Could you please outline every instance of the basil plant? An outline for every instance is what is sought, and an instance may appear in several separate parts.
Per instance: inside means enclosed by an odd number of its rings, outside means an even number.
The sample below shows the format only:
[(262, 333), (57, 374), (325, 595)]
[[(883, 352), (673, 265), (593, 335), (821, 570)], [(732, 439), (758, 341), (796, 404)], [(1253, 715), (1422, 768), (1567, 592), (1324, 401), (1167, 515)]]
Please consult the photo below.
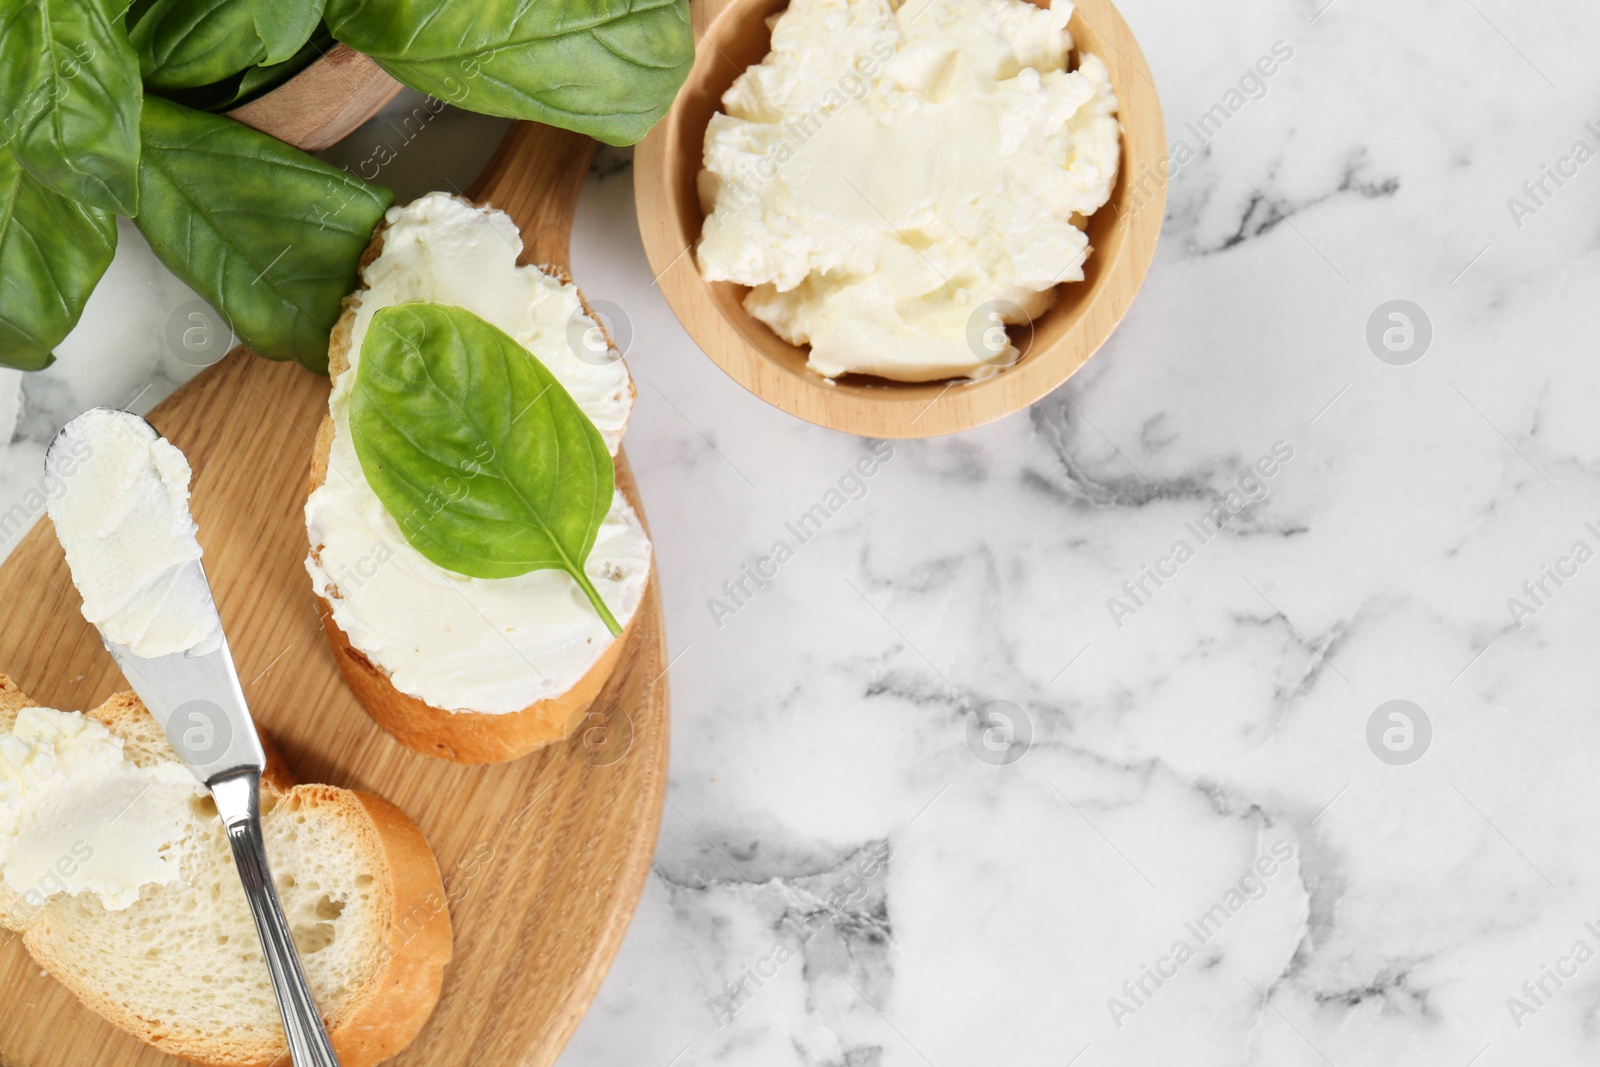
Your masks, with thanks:
[(0, 366), (35, 370), (48, 366), (116, 252), (116, 216), (131, 218), (164, 264), (217, 308), (239, 337), (260, 355), (326, 370), (327, 340), (344, 295), (354, 287), (361, 255), (393, 194), (221, 115), (275, 88), (339, 41), (369, 55), (398, 81), (471, 111), (558, 125), (619, 145), (635, 143), (665, 114), (691, 66), (694, 48), (685, 0), (133, 0), (0, 0)]

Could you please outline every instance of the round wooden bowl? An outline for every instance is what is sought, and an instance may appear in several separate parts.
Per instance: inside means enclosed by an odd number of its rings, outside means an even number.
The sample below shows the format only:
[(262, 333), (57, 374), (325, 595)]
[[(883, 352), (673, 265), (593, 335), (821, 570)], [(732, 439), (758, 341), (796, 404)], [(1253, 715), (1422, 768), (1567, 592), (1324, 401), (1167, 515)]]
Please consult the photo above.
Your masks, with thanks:
[(1127, 312), (1152, 259), (1165, 207), (1165, 136), (1156, 90), (1140, 48), (1110, 0), (1079, 0), (1070, 26), (1077, 49), (1094, 53), (1106, 63), (1119, 100), (1122, 135), (1122, 164), (1108, 204), (1092, 217), (1087, 229), (1092, 248), (1082, 282), (1061, 285), (1055, 306), (1030, 325), (1011, 328), (1013, 342), (1024, 354), (1016, 364), (985, 380), (903, 383), (857, 374), (830, 381), (806, 368), (807, 351), (783, 341), (743, 309), (747, 287), (704, 280), (692, 252), (705, 220), (696, 189), (706, 127), (733, 81), (770, 51), (768, 18), (785, 8), (788, 0), (697, 0), (691, 7), (698, 48), (695, 64), (671, 111), (639, 145), (635, 165), (636, 201), (645, 251), (670, 306), (698, 345), (740, 384), (780, 409), (817, 424), (865, 436), (900, 438), (933, 436), (967, 429), (1024, 408), (1060, 385), (1099, 348)]
[(252, 101), (225, 113), (228, 117), (310, 153), (334, 145), (365, 122), (394, 97), (402, 87), (371, 58), (339, 42), (325, 54), (283, 84)]

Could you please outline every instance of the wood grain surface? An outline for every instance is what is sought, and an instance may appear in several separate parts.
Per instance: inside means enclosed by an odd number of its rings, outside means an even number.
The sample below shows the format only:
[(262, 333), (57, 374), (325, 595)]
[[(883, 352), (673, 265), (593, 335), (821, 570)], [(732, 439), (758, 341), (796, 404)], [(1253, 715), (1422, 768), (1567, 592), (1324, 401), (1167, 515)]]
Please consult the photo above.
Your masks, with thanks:
[[(182, 388), (149, 416), (158, 429), (186, 452), (194, 469), (193, 504), (206, 564), (250, 706), (301, 779), (355, 788), (387, 797), (417, 821), (435, 846), (457, 935), (439, 1009), (414, 1044), (391, 1063), (421, 1067), (548, 1066), (568, 1041), (611, 964), (648, 875), (664, 799), (668, 736), (667, 662), (658, 581), (654, 577), (620, 666), (573, 737), (513, 763), (469, 768), (412, 753), (375, 726), (343, 685), (322, 631), (306, 570), (303, 500), (314, 434), (326, 408), (328, 382), (294, 365), (267, 362), (240, 348)], [(0, 667), (36, 700), (59, 709), (87, 709), (126, 685), (87, 622), (48, 518), (41, 520), (0, 568)], [(0, 936), (0, 1066), (41, 1067), (124, 1064), (145, 1067), (174, 1062), (92, 1016), (38, 970), (13, 934)], [(566, 228), (594, 145), (578, 137), (518, 124), (478, 190), (507, 205), (528, 234), (535, 224), (553, 227), (535, 246), (542, 261), (566, 266)], [(644, 515), (626, 459), (619, 455), (617, 484)]]
[(1085, 280), (1059, 286), (1057, 304), (1030, 324), (1010, 328), (1012, 341), (1023, 354), (1016, 364), (983, 381), (906, 383), (852, 373), (833, 383), (807, 368), (808, 350), (787, 343), (742, 308), (746, 286), (705, 281), (690, 250), (699, 240), (705, 216), (696, 193), (706, 127), (733, 81), (770, 51), (768, 19), (786, 8), (788, 0), (697, 0), (690, 6), (698, 46), (696, 62), (669, 114), (640, 144), (635, 154), (635, 194), (643, 244), (663, 294), (691, 337), (730, 377), (774, 406), (813, 423), (862, 436), (902, 438), (931, 436), (964, 430), (1024, 408), (1058, 387), (1099, 349), (1130, 308), (1154, 254), (1165, 208), (1165, 137), (1157, 90), (1137, 41), (1110, 0), (1078, 0), (1070, 26), (1077, 49), (1098, 55), (1106, 64), (1121, 107), (1122, 163), (1108, 203), (1090, 219), (1087, 231), (1093, 251), (1084, 265)]
[(371, 58), (340, 43), (289, 80), (252, 101), (226, 112), (227, 116), (310, 153), (335, 144), (373, 116), (403, 88)]

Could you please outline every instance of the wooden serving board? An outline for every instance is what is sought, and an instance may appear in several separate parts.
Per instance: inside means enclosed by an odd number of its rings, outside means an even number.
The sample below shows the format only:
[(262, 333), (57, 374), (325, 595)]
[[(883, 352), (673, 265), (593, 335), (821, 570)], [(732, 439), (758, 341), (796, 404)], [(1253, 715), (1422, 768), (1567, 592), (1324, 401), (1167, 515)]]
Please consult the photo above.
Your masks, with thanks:
[[(619, 667), (575, 737), (509, 764), (472, 768), (422, 756), (401, 746), (372, 723), (345, 687), (325, 639), (307, 574), (303, 504), (314, 435), (327, 407), (328, 381), (294, 365), (271, 363), (240, 349), (187, 384), (149, 415), (154, 425), (186, 453), (194, 470), (193, 504), (207, 569), (250, 706), (301, 780), (355, 788), (389, 798), (420, 824), (437, 853), (455, 929), (455, 959), (446, 971), (442, 1003), (414, 1044), (390, 1063), (434, 1067), (553, 1064), (611, 966), (648, 874), (664, 799), (668, 736), (667, 659), (657, 579), (654, 575)], [(126, 684), (87, 623), (51, 524), (43, 518), (0, 568), (0, 667), (37, 701), (62, 709), (90, 708)], [(15, 935), (0, 935), (0, 1067), (81, 1067), (116, 1064), (146, 1067), (177, 1063), (92, 1016), (32, 963)], [(509, 210), (531, 239), (525, 258), (564, 267), (571, 214), (594, 144), (571, 135), (519, 123), (474, 192)], [(641, 503), (624, 457), (618, 457), (618, 483), (637, 510)]]

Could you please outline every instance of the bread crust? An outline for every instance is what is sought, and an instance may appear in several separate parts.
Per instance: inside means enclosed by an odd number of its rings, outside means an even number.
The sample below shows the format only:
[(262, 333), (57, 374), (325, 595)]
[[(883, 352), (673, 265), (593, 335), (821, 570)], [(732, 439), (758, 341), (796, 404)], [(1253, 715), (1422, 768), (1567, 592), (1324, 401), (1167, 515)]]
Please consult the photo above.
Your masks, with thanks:
[[(403, 745), (422, 754), (471, 765), (507, 762), (570, 736), (609, 679), (638, 618), (638, 611), (585, 674), (567, 692), (503, 715), (441, 709), (395, 688), (386, 671), (353, 645), (334, 619), (331, 604), (321, 596), (317, 598), (324, 631), (342, 675), (370, 718)], [(366, 287), (364, 283), (345, 300), (344, 309), (329, 336), (329, 374), (332, 382), (348, 369), (356, 299)], [(325, 483), (335, 428), (331, 415), (324, 415), (316, 435), (307, 486), (307, 498)], [(381, 255), (387, 221), (380, 224), (360, 262), (363, 270)], [(572, 280), (565, 270), (545, 265), (541, 269), (567, 284)], [(587, 315), (595, 314), (580, 290), (578, 297)], [(489, 206), (457, 197), (463, 202), (488, 211)], [(654, 580), (654, 557), (645, 586)], [(630, 397), (636, 397), (636, 386), (629, 376)], [(314, 556), (319, 546), (309, 546)]]
[(343, 1067), (370, 1067), (392, 1057), (411, 1043), (431, 1016), (441, 994), (444, 970), (453, 956), (453, 933), (447, 898), (435, 856), (421, 829), (395, 805), (374, 795), (322, 786), (306, 787), (345, 793), (359, 804), (375, 830), (387, 866), (392, 894), (391, 920), (382, 966), (362, 994), (354, 998), (337, 1018), (330, 1021), (330, 1038)]
[[(311, 805), (325, 818), (349, 820), (374, 853), (375, 865), (386, 872), (389, 922), (378, 968), (369, 984), (324, 1022), (343, 1067), (372, 1067), (402, 1050), (416, 1037), (440, 1001), (444, 970), (453, 954), (453, 936), (447, 898), (436, 859), (422, 831), (399, 809), (380, 797), (326, 785), (297, 784), (265, 734), (269, 769), (263, 780), (264, 806)], [(252, 1045), (169, 1028), (154, 1033), (146, 1021), (122, 1012), (89, 975), (64, 963), (52, 949), (52, 927), (47, 913), (23, 933), (23, 943), (40, 967), (83, 1004), (124, 1032), (164, 1052), (207, 1067), (269, 1067), (286, 1062), (287, 1044), (282, 1038)], [(87, 713), (120, 737), (148, 729), (154, 720), (135, 694), (124, 691)], [(0, 673), (0, 725), (8, 729), (16, 711), (33, 703), (8, 676)]]
[(510, 761), (570, 736), (611, 676), (638, 617), (638, 613), (575, 685), (560, 695), (503, 715), (439, 709), (394, 687), (388, 675), (353, 645), (333, 618), (331, 606), (320, 596), (318, 600), (324, 629), (343, 677), (369, 716), (400, 743), (420, 753), (464, 764), (487, 764)]

